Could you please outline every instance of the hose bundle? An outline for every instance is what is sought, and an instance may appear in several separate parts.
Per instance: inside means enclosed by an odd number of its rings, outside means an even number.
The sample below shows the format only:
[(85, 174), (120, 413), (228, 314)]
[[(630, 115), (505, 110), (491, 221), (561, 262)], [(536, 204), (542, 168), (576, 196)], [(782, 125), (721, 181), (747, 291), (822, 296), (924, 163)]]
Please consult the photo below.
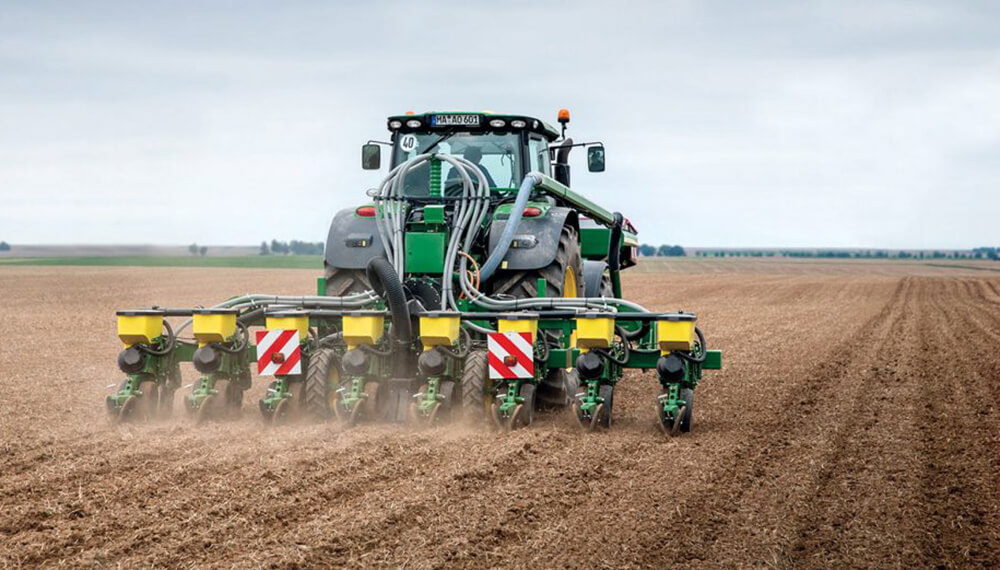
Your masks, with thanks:
[[(451, 232), (444, 260), (445, 275), (454, 268), (460, 250), (467, 251), (471, 246), (489, 210), (489, 184), (478, 166), (464, 158), (446, 154), (425, 153), (408, 160), (394, 168), (380, 184), (376, 192), (376, 199), (380, 206), (376, 214), (376, 223), (386, 256), (395, 272), (401, 277), (405, 275), (404, 237), (406, 220), (409, 213), (409, 206), (404, 193), (404, 181), (409, 172), (433, 160), (440, 160), (449, 163), (458, 175), (462, 190), (456, 200), (452, 226), (455, 230)], [(452, 295), (452, 280), (445, 277), (442, 281), (442, 296), (441, 309), (448, 309), (449, 303), (454, 306)]]
[[(408, 172), (435, 159), (445, 161), (454, 168), (461, 183), (461, 194), (457, 197), (451, 232), (445, 258), (445, 277), (442, 281), (441, 310), (457, 309), (453, 280), (448, 276), (457, 272), (460, 291), (477, 305), (491, 311), (579, 309), (595, 309), (613, 311), (619, 306), (645, 312), (644, 308), (637, 304), (614, 298), (571, 298), (499, 299), (481, 293), (470, 277), (468, 252), (471, 248), (489, 212), (489, 186), (479, 166), (461, 157), (445, 154), (426, 153), (418, 155), (395, 167), (380, 184), (375, 193), (380, 206), (376, 215), (376, 221), (387, 259), (400, 277), (405, 275), (404, 242), (405, 226), (409, 207), (404, 194), (404, 181)], [(542, 174), (533, 171), (525, 177), (518, 190), (511, 212), (495, 250), (489, 255), (478, 272), (478, 281), (484, 282), (491, 277), (506, 255), (524, 212), (525, 207), (534, 189), (542, 180)]]

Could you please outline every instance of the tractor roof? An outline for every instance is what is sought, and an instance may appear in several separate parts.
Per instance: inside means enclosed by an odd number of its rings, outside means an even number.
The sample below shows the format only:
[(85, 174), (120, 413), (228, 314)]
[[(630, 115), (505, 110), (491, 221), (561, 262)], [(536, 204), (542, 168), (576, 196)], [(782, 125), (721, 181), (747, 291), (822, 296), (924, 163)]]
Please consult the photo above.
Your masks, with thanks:
[(430, 132), (455, 128), (464, 131), (494, 131), (499, 130), (512, 131), (525, 130), (543, 135), (551, 142), (559, 138), (560, 132), (543, 121), (530, 116), (498, 113), (488, 111), (480, 112), (456, 111), (442, 111), (390, 116), (388, 120), (388, 129), (393, 132)]

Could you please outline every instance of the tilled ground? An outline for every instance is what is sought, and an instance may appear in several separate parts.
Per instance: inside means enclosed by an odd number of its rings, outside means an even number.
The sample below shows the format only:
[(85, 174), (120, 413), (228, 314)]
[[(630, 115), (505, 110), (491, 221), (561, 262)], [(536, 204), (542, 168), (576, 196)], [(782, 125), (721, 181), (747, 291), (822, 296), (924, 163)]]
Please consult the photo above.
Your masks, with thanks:
[(658, 385), (652, 373), (630, 373), (618, 387), (613, 431), (581, 435), (565, 414), (541, 414), (531, 428), (508, 435), (461, 427), (418, 430), (368, 424), (345, 432), (332, 425), (263, 428), (254, 409), (264, 383), (254, 384), (241, 421), (195, 428), (184, 416), (149, 426), (110, 427), (103, 414), (104, 386), (117, 380), (113, 309), (149, 305), (208, 304), (242, 291), (309, 293), (315, 274), (305, 271), (4, 267), (0, 277), (0, 566), (116, 566), (667, 567), (827, 567), (1000, 566), (1000, 277), (916, 277), (900, 275), (640, 274), (625, 279), (631, 297), (653, 309), (696, 310), (712, 347), (725, 350), (725, 370), (709, 373), (697, 392), (695, 432), (664, 440), (653, 423), (653, 401)]

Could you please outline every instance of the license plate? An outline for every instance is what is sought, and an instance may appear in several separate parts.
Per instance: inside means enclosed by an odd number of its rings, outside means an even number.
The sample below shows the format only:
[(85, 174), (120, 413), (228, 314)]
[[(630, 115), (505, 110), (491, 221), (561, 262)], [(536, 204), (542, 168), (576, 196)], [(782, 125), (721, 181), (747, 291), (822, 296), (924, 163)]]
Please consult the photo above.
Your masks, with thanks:
[(432, 123), (433, 126), (479, 126), (481, 117), (478, 115), (434, 115)]

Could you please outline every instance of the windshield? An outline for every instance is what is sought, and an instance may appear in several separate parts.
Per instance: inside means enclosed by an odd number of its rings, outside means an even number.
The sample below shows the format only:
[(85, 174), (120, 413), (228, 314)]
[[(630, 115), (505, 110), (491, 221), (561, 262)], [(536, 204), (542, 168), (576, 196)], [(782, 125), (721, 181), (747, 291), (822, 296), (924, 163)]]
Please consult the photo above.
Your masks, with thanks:
[[(426, 151), (437, 142), (432, 151), (437, 153), (459, 155), (478, 165), (492, 189), (513, 190), (520, 184), (521, 160), (519, 149), (521, 135), (512, 133), (498, 134), (490, 132), (482, 133), (454, 132), (444, 131), (432, 133), (408, 133), (399, 135), (394, 148), (393, 167)], [(405, 196), (429, 196), (429, 166), (412, 170), (407, 176), (404, 185)], [(445, 162), (442, 166), (443, 195), (456, 195), (460, 190), (460, 177), (451, 165)]]

